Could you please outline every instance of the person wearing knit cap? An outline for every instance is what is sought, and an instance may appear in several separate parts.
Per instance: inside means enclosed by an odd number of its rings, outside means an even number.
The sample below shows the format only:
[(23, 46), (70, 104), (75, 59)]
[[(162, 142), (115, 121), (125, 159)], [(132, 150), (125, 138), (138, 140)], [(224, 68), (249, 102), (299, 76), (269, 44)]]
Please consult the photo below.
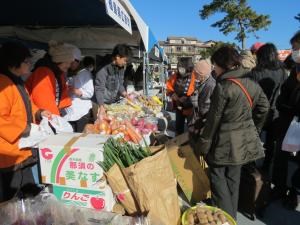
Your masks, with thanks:
[(195, 144), (200, 132), (204, 125), (206, 119), (206, 115), (209, 110), (210, 106), (210, 98), (213, 91), (215, 87), (216, 83), (215, 79), (211, 76), (212, 68), (211, 63), (209, 59), (203, 59), (196, 63), (193, 73), (195, 74), (196, 80), (196, 89), (193, 95), (190, 97), (193, 105), (193, 113), (192, 118), (188, 125), (190, 141), (191, 146), (195, 149)]
[(54, 41), (50, 41), (49, 44), (49, 48), (48, 52), (51, 57), (52, 61), (55, 63), (71, 62), (74, 61), (74, 52), (73, 54), (74, 49), (73, 47), (63, 43)]
[(253, 69), (256, 65), (256, 59), (255, 57), (250, 50), (242, 50), (240, 53), (240, 54), (242, 58), (242, 66), (247, 69)]
[(49, 46), (48, 53), (41, 60), (37, 62), (34, 70), (31, 76), (27, 79), (26, 83), (26, 87), (34, 103), (40, 108), (49, 110), (52, 113), (56, 115), (63, 115), (63, 109), (71, 105), (71, 100), (68, 94), (68, 88), (66, 84), (66, 74), (71, 64), (74, 60), (73, 47), (71, 47), (62, 42), (50, 41)]

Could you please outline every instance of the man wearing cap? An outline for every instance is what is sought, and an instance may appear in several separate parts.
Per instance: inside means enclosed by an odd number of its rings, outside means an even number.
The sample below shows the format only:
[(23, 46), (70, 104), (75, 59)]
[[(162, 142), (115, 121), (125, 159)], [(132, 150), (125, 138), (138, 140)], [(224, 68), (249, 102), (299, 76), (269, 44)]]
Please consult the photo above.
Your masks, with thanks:
[(193, 113), (191, 121), (189, 123), (189, 130), (190, 142), (193, 148), (200, 132), (204, 125), (206, 119), (206, 115), (209, 110), (211, 101), (210, 100), (211, 95), (215, 87), (216, 83), (215, 79), (211, 76), (212, 68), (211, 63), (209, 59), (203, 59), (196, 63), (194, 67), (193, 73), (195, 74), (196, 84), (195, 91), (191, 97), (191, 99), (193, 106)]
[(26, 87), (30, 95), (32, 100), (39, 108), (47, 110), (56, 115), (61, 115), (62, 109), (71, 105), (71, 100), (68, 95), (68, 89), (66, 83), (65, 75), (70, 67), (71, 64), (74, 60), (74, 53), (73, 55), (74, 48), (63, 43), (58, 42), (54, 41), (49, 41), (49, 47), (48, 52), (45, 57), (38, 61), (32, 74), (26, 81)]
[(192, 73), (193, 68), (193, 64), (190, 58), (187, 60), (179, 60), (177, 67), (177, 73), (173, 74), (168, 80), (166, 84), (167, 95), (172, 98), (173, 107), (176, 113), (176, 135), (180, 135), (180, 134), (184, 133), (185, 121), (186, 119), (190, 119), (192, 112), (193, 106), (191, 101), (189, 97), (194, 93), (195, 87), (195, 83), (196, 79), (194, 73)]

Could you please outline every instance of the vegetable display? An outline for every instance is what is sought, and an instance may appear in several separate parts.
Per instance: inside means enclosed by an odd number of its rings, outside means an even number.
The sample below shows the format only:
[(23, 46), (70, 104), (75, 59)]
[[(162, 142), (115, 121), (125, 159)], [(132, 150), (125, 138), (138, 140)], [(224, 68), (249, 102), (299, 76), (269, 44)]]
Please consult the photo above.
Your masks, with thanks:
[(105, 144), (104, 143), (103, 152), (104, 159), (101, 163), (100, 161), (99, 164), (106, 173), (115, 163), (122, 168), (126, 168), (151, 155), (151, 153), (148, 146), (144, 147), (140, 145), (133, 145), (123, 141), (125, 140), (121, 138), (116, 139), (110, 138), (109, 138)]

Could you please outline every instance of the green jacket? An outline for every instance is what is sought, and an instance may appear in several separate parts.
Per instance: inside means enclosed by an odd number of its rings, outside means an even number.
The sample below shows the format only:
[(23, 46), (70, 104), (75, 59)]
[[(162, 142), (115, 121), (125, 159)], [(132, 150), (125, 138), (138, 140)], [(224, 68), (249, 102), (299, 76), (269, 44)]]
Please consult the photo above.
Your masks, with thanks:
[[(260, 131), (263, 126), (269, 107), (269, 103), (267, 98), (258, 84), (248, 78), (248, 71), (240, 68), (227, 72), (217, 78), (217, 83), (211, 98), (211, 104), (209, 112), (207, 114), (207, 120), (204, 128), (197, 142), (195, 152), (205, 156), (209, 165), (241, 165), (260, 158), (264, 156), (263, 148), (259, 136)], [(253, 102), (252, 110), (245, 94), (239, 86), (227, 78), (234, 78), (241, 82), (247, 90), (250, 95)]]

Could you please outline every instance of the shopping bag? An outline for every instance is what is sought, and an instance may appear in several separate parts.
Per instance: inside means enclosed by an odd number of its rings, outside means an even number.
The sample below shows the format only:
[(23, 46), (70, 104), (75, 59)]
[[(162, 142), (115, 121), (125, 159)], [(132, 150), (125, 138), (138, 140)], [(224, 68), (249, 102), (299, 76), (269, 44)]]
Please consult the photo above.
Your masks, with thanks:
[(283, 151), (294, 152), (298, 152), (300, 149), (300, 123), (298, 117), (294, 117), (288, 129), (283, 141), (282, 145), (282, 149)]
[(56, 134), (60, 133), (69, 132), (73, 133), (73, 129), (70, 123), (65, 119), (61, 117), (56, 115), (52, 115), (52, 117), (49, 121), (49, 122), (53, 127), (55, 130)]
[(29, 136), (25, 137), (21, 137), (19, 141), (19, 147), (20, 149), (25, 148), (34, 147), (38, 147), (38, 144), (46, 139), (47, 139), (48, 136), (53, 135), (54, 135), (54, 132), (53, 132), (48, 124), (48, 119), (44, 118), (39, 125), (31, 123), (31, 127), (30, 131)]
[(133, 196), (132, 192), (129, 188), (123, 175), (121, 170), (117, 164), (115, 164), (106, 174), (107, 180), (113, 192), (116, 196), (118, 200), (123, 206), (129, 215), (134, 215), (139, 213), (140, 211), (137, 203)]
[(164, 225), (176, 225), (180, 223), (180, 212), (176, 181), (166, 149), (164, 147), (163, 150), (159, 151), (155, 154), (142, 160), (131, 166), (122, 170), (125, 178), (133, 194), (137, 201), (142, 213), (148, 214), (150, 218), (159, 218)]

